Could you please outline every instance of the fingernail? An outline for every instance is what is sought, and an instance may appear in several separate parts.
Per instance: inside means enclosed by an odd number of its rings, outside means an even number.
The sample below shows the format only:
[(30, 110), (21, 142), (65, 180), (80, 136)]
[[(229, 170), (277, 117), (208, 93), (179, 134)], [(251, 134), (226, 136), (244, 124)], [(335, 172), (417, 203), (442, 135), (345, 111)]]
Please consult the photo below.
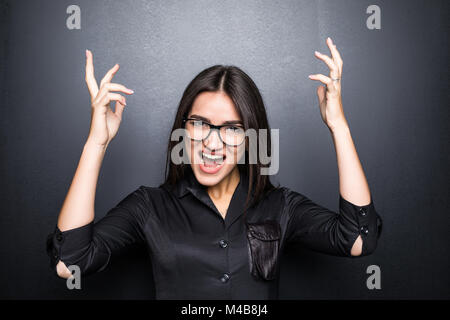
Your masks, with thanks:
[(129, 90), (130, 93), (134, 93), (134, 91), (130, 89)]
[(317, 51), (315, 51), (315, 55), (316, 54), (320, 55), (321, 53)]
[(308, 75), (309, 78), (312, 78), (314, 76), (312, 75)]

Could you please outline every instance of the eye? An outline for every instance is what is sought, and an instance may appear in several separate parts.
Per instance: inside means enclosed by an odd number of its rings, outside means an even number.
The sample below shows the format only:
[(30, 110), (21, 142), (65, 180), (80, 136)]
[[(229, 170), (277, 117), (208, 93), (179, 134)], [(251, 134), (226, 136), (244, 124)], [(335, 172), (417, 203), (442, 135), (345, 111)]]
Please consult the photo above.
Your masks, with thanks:
[(204, 124), (202, 120), (191, 120), (191, 124), (195, 127), (201, 128)]
[(226, 129), (227, 132), (234, 133), (240, 132), (242, 129), (241, 127), (235, 126), (227, 126)]

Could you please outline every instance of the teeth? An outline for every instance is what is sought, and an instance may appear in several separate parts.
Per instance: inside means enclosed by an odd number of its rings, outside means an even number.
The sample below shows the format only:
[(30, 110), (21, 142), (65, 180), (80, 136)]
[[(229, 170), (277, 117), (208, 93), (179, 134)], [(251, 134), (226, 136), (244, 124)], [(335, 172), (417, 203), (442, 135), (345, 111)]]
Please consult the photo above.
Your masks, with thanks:
[(215, 161), (216, 160), (222, 160), (223, 158), (223, 156), (219, 155), (215, 155), (207, 154), (202, 152), (203, 157), (207, 159)]

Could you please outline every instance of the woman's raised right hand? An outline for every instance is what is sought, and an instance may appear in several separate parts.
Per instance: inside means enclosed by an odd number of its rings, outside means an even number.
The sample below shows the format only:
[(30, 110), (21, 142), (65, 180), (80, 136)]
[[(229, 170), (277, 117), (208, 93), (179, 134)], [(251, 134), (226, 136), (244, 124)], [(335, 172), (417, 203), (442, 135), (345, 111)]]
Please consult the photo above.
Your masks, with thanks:
[[(103, 147), (107, 147), (109, 143), (115, 136), (119, 128), (122, 118), (122, 114), (126, 104), (126, 99), (122, 94), (112, 92), (117, 91), (127, 94), (133, 94), (133, 90), (127, 88), (120, 84), (110, 82), (119, 68), (119, 65), (117, 64), (107, 72), (101, 81), (99, 87), (94, 75), (93, 56), (91, 50), (86, 50), (86, 71), (85, 80), (91, 96), (91, 121), (88, 141)], [(115, 111), (113, 112), (110, 105), (111, 101), (116, 101), (115, 107)]]

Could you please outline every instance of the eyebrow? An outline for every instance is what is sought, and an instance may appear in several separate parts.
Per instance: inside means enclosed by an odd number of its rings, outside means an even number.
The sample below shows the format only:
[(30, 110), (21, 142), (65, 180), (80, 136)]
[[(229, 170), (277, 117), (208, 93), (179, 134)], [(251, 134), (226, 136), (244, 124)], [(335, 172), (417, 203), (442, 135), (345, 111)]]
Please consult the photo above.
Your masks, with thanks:
[[(222, 125), (233, 124), (238, 124), (243, 125), (242, 121), (240, 120), (227, 120), (222, 123)], [(194, 114), (193, 114), (188, 117), (190, 118), (195, 118), (199, 120), (205, 121), (206, 122), (210, 123), (212, 122), (208, 119), (204, 117)]]

